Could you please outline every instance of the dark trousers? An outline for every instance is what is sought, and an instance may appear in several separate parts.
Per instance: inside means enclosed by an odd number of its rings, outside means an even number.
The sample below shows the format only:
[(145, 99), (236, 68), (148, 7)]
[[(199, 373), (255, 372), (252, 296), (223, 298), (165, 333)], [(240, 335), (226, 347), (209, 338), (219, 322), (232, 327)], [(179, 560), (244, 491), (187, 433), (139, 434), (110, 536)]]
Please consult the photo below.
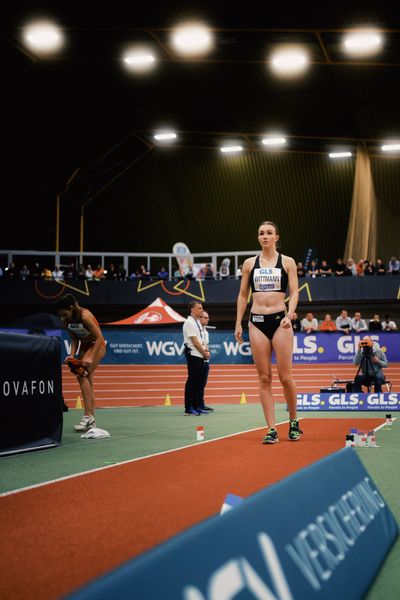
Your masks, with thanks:
[(382, 392), (382, 385), (385, 380), (378, 376), (376, 378), (376, 383), (372, 376), (368, 375), (357, 375), (354, 381), (353, 391), (357, 393), (362, 393), (362, 386), (371, 387), (369, 386), (374, 385), (374, 392), (378, 393)]
[(204, 396), (205, 388), (207, 383), (209, 371), (210, 366), (208, 361), (204, 361), (203, 363), (203, 367), (201, 381), (200, 407), (203, 408), (205, 407)]
[(202, 358), (190, 355), (186, 355), (186, 358), (188, 370), (188, 377), (185, 386), (185, 411), (187, 411), (191, 408), (197, 409), (196, 408), (200, 407), (200, 403), (202, 390), (202, 382), (204, 359)]

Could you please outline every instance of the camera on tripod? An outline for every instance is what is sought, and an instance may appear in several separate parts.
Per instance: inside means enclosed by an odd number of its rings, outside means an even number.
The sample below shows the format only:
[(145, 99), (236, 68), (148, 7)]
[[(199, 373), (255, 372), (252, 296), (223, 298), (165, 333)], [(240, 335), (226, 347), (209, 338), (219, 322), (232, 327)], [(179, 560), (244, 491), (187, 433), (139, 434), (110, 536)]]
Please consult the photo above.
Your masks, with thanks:
[(363, 354), (368, 354), (372, 351), (373, 345), (373, 341), (371, 340), (361, 340), (359, 344), (359, 346)]

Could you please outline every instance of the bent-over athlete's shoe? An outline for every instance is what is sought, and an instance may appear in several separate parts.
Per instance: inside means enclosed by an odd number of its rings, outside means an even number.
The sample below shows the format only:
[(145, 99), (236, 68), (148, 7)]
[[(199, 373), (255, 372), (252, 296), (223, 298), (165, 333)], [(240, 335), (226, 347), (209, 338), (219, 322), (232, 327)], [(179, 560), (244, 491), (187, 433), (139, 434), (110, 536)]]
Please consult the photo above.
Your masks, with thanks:
[(289, 422), (289, 428), (288, 439), (291, 441), (298, 441), (303, 433), (303, 432), (299, 427), (299, 420), (297, 419), (290, 419)]
[(79, 424), (74, 426), (74, 430), (77, 432), (84, 432), (96, 427), (95, 420), (93, 416), (83, 416)]
[(266, 435), (264, 437), (262, 441), (263, 444), (274, 444), (279, 442), (278, 431), (274, 428), (269, 428)]

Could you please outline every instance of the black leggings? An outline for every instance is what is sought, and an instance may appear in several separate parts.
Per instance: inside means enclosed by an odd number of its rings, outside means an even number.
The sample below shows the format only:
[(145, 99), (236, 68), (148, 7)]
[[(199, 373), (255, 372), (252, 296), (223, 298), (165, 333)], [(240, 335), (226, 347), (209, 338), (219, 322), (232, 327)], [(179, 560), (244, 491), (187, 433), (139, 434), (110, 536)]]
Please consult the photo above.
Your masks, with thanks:
[(250, 312), (250, 322), (256, 327), (271, 341), (276, 331), (280, 326), (282, 320), (285, 316), (285, 311), (281, 311), (276, 313), (263, 315), (255, 314)]

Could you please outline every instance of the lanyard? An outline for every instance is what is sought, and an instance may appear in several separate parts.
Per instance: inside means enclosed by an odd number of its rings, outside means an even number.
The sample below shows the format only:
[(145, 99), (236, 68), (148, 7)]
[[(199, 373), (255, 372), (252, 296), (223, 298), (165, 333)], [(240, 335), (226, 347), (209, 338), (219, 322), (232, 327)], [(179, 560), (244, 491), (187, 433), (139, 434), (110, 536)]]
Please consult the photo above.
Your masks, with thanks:
[(202, 327), (200, 326), (199, 321), (190, 315), (190, 316), (195, 322), (199, 330), (200, 334), (200, 338), (203, 339), (203, 331), (204, 331)]

